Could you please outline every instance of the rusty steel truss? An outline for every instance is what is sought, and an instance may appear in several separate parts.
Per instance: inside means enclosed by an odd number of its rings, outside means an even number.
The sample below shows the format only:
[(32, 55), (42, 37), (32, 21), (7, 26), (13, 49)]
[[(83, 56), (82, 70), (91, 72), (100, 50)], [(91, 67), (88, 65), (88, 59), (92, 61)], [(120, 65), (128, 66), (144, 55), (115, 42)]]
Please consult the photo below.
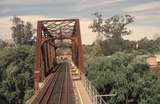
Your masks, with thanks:
[(34, 79), (34, 87), (36, 92), (39, 88), (39, 81), (40, 83), (43, 79), (43, 78), (47, 77), (54, 68), (56, 63), (56, 49), (60, 47), (68, 47), (71, 49), (72, 53), (72, 59), (75, 64), (79, 69), (82, 75), (83, 74), (85, 73), (84, 66), (83, 52), (81, 40), (80, 26), (79, 21), (78, 19), (66, 19), (64, 20), (46, 20), (38, 21), (37, 27), (37, 31), (36, 50), (35, 60)]

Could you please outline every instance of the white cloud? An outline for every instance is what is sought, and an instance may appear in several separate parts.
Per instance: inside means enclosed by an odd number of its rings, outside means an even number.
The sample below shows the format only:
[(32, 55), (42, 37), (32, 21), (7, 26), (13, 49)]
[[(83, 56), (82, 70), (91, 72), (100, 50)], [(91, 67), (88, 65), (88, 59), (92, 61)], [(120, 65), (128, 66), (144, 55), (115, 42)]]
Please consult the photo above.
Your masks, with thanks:
[(10, 19), (12, 18), (9, 17), (0, 17), (0, 39), (7, 39), (11, 38), (11, 34), (10, 36), (11, 33), (11, 29), (10, 31), (11, 22)]
[[(11, 30), (10, 29), (12, 25), (11, 21), (12, 17), (0, 17), (0, 38), (5, 39), (10, 39), (11, 37)], [(30, 22), (33, 24), (34, 28), (36, 28), (36, 24), (38, 20), (47, 19), (49, 19), (49, 17), (36, 15), (31, 15), (29, 16), (19, 16), (22, 20)]]
[(147, 37), (151, 39), (151, 37), (152, 39), (155, 34), (160, 34), (160, 28), (159, 30), (160, 27), (152, 26), (137, 26), (133, 25), (135, 26), (131, 25), (133, 26), (129, 26), (129, 29), (131, 29), (132, 33), (131, 35), (125, 36), (124, 37), (125, 39), (134, 40), (139, 40), (144, 37)]
[(160, 1), (152, 1), (154, 2), (150, 2), (146, 3), (133, 6), (129, 7), (124, 9), (124, 12), (135, 12), (149, 10), (156, 9), (160, 9)]
[(96, 38), (96, 33), (92, 32), (92, 30), (88, 28), (92, 21), (88, 19), (80, 19), (80, 25), (81, 31), (82, 43), (85, 44), (92, 44), (92, 43)]
[[(92, 32), (91, 29), (88, 28), (92, 21), (88, 19), (83, 18), (81, 19), (80, 20), (80, 27), (81, 33), (82, 43), (85, 44), (91, 44), (96, 38), (96, 33)], [(36, 16), (38, 15), (33, 16), (29, 15), (31, 16), (20, 16), (24, 21), (28, 21), (32, 23), (36, 29), (37, 21), (40, 20), (55, 19), (57, 18), (53, 18), (45, 16)], [(60, 19), (59, 17), (58, 19)]]
[(146, 20), (144, 19), (155, 20), (156, 19), (157, 20), (158, 19), (159, 21), (160, 17), (160, 14), (154, 14), (156, 15), (152, 14), (147, 14), (149, 15), (136, 15), (135, 18), (137, 20)]
[(80, 8), (79, 6), (78, 10), (82, 10), (90, 8), (94, 8), (100, 6), (108, 5), (113, 4), (115, 3), (125, 1), (123, 0), (81, 0), (80, 4)]
[(31, 4), (35, 4), (46, 3), (50, 1), (48, 0), (1, 0), (0, 5), (9, 5), (7, 4), (12, 5), (19, 4), (17, 5), (22, 4), (28, 4), (26, 5)]
[[(146, 36), (150, 38), (152, 38), (154, 34), (158, 33), (159, 34), (160, 34), (160, 30), (158, 26), (157, 27), (155, 26), (140, 26), (130, 25), (132, 26), (128, 26), (132, 31), (133, 33), (131, 35), (123, 37), (126, 39), (134, 40), (138, 40)], [(82, 43), (85, 44), (91, 44), (96, 38), (96, 33), (92, 32), (90, 28), (89, 30), (88, 26), (91, 24), (92, 20), (83, 18), (81, 18), (80, 21), (81, 32), (82, 38)], [(11, 32), (10, 28), (12, 24), (11, 23), (10, 19), (12, 18), (10, 17), (0, 17), (0, 38), (7, 39), (11, 38)], [(45, 16), (35, 15), (31, 15), (29, 16), (20, 16), (20, 19), (21, 17), (24, 21), (28, 21), (31, 22), (34, 26), (35, 29), (36, 27), (38, 19), (39, 20), (56, 19), (54, 18), (49, 17)]]
[[(91, 20), (85, 19), (80, 19), (80, 25), (81, 29), (82, 41), (83, 44), (91, 44), (96, 38), (96, 34), (94, 33), (89, 29), (88, 28), (88, 27), (91, 22)], [(11, 17), (0, 17), (0, 38), (5, 39), (10, 39), (11, 37), (11, 32), (10, 28), (12, 25), (10, 19), (11, 21)], [(37, 21), (40, 20), (56, 19), (57, 18), (52, 18), (47, 16), (33, 15), (29, 15), (27, 16), (19, 16), (22, 20), (30, 22), (33, 24), (33, 25), (35, 29), (37, 25)]]
[(1, 13), (3, 13), (1, 14), (9, 12), (13, 9), (6, 8), (5, 9), (1, 9), (0, 12)]

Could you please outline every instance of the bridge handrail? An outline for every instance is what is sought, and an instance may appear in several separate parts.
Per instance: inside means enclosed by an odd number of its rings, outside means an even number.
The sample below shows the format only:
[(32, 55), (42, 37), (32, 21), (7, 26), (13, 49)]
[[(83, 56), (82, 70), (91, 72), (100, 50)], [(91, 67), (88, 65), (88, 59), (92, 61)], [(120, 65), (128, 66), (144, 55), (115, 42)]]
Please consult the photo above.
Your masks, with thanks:
[[(99, 93), (89, 80), (84, 76), (83, 76), (82, 80), (85, 88), (88, 94), (90, 95), (92, 103), (95, 104), (107, 104), (109, 103), (105, 102), (103, 98), (101, 97), (103, 96), (99, 96), (100, 94)], [(97, 95), (98, 95), (98, 96), (97, 97)]]

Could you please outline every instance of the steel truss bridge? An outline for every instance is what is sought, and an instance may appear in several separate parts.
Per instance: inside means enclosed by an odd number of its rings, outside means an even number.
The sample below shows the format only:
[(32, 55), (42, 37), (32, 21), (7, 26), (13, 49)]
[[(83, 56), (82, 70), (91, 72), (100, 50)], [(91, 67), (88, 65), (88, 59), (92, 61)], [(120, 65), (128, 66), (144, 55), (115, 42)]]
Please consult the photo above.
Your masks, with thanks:
[[(75, 72), (79, 73), (74, 75), (79, 75), (77, 80), (83, 80), (86, 91), (83, 92), (87, 92), (88, 96), (92, 96), (87, 100), (91, 99), (91, 103), (96, 102), (95, 104), (106, 104), (102, 98), (100, 96), (99, 98), (92, 95), (98, 95), (98, 93), (90, 83), (89, 81), (85, 79), (85, 75), (84, 62), (82, 44), (81, 40), (80, 27), (79, 20), (77, 19), (64, 19), (62, 20), (44, 20), (38, 21), (37, 26), (36, 50), (35, 58), (34, 79), (34, 88), (35, 92), (34, 96), (30, 99), (29, 104), (81, 104), (82, 102), (82, 98), (78, 96), (79, 102), (79, 103), (76, 102), (77, 96), (73, 82), (73, 75), (71, 74), (71, 70), (72, 68), (68, 62), (57, 62), (57, 50), (62, 47), (68, 48), (71, 52), (71, 59), (76, 68)], [(79, 93), (81, 90), (77, 92)], [(85, 96), (85, 94), (81, 96)], [(76, 76), (75, 79), (77, 78)]]

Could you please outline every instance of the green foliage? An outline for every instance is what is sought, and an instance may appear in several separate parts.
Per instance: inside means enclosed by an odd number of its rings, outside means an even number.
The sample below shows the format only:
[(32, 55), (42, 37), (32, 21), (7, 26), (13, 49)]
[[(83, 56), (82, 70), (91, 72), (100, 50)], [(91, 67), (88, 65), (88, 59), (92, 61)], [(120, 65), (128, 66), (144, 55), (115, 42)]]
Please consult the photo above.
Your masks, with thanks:
[(0, 93), (2, 97), (1, 99), (7, 102), (9, 103), (7, 104), (21, 104), (27, 100), (33, 93), (33, 72), (34, 54), (34, 47), (32, 46), (19, 46), (19, 45), (16, 47), (5, 48), (0, 51), (0, 89)]
[(0, 39), (0, 49), (5, 47), (6, 46), (6, 42)]
[(143, 50), (145, 54), (146, 53), (156, 53), (160, 52), (160, 38), (157, 38), (153, 40), (154, 39), (150, 39), (149, 41), (149, 39), (145, 37), (146, 38), (144, 38), (137, 42), (138, 46), (138, 50)]
[(84, 54), (86, 54), (84, 55), (92, 54), (93, 49), (93, 45), (83, 45)]
[(101, 41), (100, 44), (102, 51), (104, 55), (110, 55), (116, 52), (120, 51), (124, 51), (130, 53), (132, 53), (136, 48), (135, 49), (136, 43), (137, 42), (126, 40), (120, 39), (119, 41), (115, 41), (115, 39), (108, 39)]
[[(93, 22), (89, 27), (93, 32), (97, 32), (98, 36), (97, 39), (93, 45), (92, 50), (95, 55), (98, 56), (98, 54), (101, 55), (111, 55), (115, 53), (115, 52), (122, 51), (129, 53), (133, 53), (140, 54), (140, 55), (152, 53), (156, 53), (160, 52), (160, 38), (156, 37), (155, 39), (150, 39), (150, 40), (145, 37), (139, 41), (133, 41), (125, 40), (121, 37), (127, 35), (131, 34), (131, 30), (128, 30), (126, 26), (131, 23), (134, 22), (134, 18), (130, 15), (129, 14), (121, 15), (116, 15), (112, 17), (105, 19), (101, 16), (103, 15), (99, 13), (94, 13), (95, 17), (96, 17), (93, 21)], [(156, 36), (158, 35), (157, 33)]]
[(87, 76), (92, 82), (101, 94), (118, 94), (114, 97), (106, 98), (107, 101), (112, 104), (130, 104), (131, 102), (135, 104), (158, 104), (160, 101), (160, 80), (149, 70), (149, 66), (145, 63), (144, 59), (136, 57), (136, 56), (132, 54), (128, 54), (120, 52), (116, 53), (111, 56), (95, 57), (88, 56), (87, 59), (86, 70), (87, 68)]
[(22, 20), (18, 17), (13, 17), (12, 22), (13, 26), (11, 27), (12, 33), (12, 37), (15, 43), (18, 44), (32, 44), (34, 40), (33, 39), (34, 30), (32, 24), (30, 22), (26, 22), (26, 25), (23, 20)]
[(134, 18), (130, 15), (129, 14), (123, 15), (116, 15), (112, 17), (105, 19), (103, 18), (101, 14), (97, 13), (94, 13), (94, 14), (96, 17), (96, 19), (94, 19), (92, 24), (88, 27), (91, 28), (93, 32), (97, 32), (98, 34), (98, 35), (97, 39), (95, 43), (93, 52), (97, 54), (108, 55), (113, 54), (115, 52), (124, 50), (128, 48), (130, 44), (126, 44), (130, 42), (122, 39), (122, 36), (128, 35), (132, 32), (126, 28), (126, 26), (134, 21)]
[(101, 50), (102, 51), (98, 51), (96, 47), (97, 47), (97, 44), (93, 44), (89, 46), (85, 46), (84, 51), (85, 49), (85, 53), (90, 54), (91, 54), (95, 53), (100, 55), (102, 54), (106, 56), (114, 54), (116, 52), (120, 52), (118, 51), (129, 53), (134, 53), (138, 55), (151, 54), (156, 54), (160, 52), (160, 38), (153, 39), (149, 39), (145, 37), (138, 41), (132, 41), (121, 39), (119, 41), (115, 41), (115, 39), (111, 39), (99, 40), (99, 44), (98, 45)]
[(103, 19), (102, 14), (101, 14), (97, 12), (93, 14), (96, 16), (96, 19), (93, 20), (93, 24), (91, 24), (89, 28), (91, 28), (93, 32), (98, 32), (99, 35), (103, 35), (108, 38), (112, 38), (119, 39), (123, 36), (126, 35), (128, 35), (132, 32), (129, 30), (127, 30), (126, 25), (127, 25), (133, 22), (134, 20), (132, 16), (128, 14), (122, 15), (116, 15), (112, 17), (105, 19)]
[[(5, 43), (2, 41), (0, 41), (0, 49), (1, 47), (0, 54), (0, 103), (3, 104), (20, 104), (25, 103), (25, 101), (29, 99), (33, 94), (33, 73), (34, 53), (34, 46), (26, 46), (33, 44), (34, 40), (33, 41), (33, 36), (34, 30), (31, 23), (27, 22), (25, 23), (18, 17), (13, 17), (12, 21), (13, 25), (11, 28), (12, 32), (12, 37), (16, 45), (16, 47), (5, 47)], [(23, 45), (26, 44), (28, 45)]]

